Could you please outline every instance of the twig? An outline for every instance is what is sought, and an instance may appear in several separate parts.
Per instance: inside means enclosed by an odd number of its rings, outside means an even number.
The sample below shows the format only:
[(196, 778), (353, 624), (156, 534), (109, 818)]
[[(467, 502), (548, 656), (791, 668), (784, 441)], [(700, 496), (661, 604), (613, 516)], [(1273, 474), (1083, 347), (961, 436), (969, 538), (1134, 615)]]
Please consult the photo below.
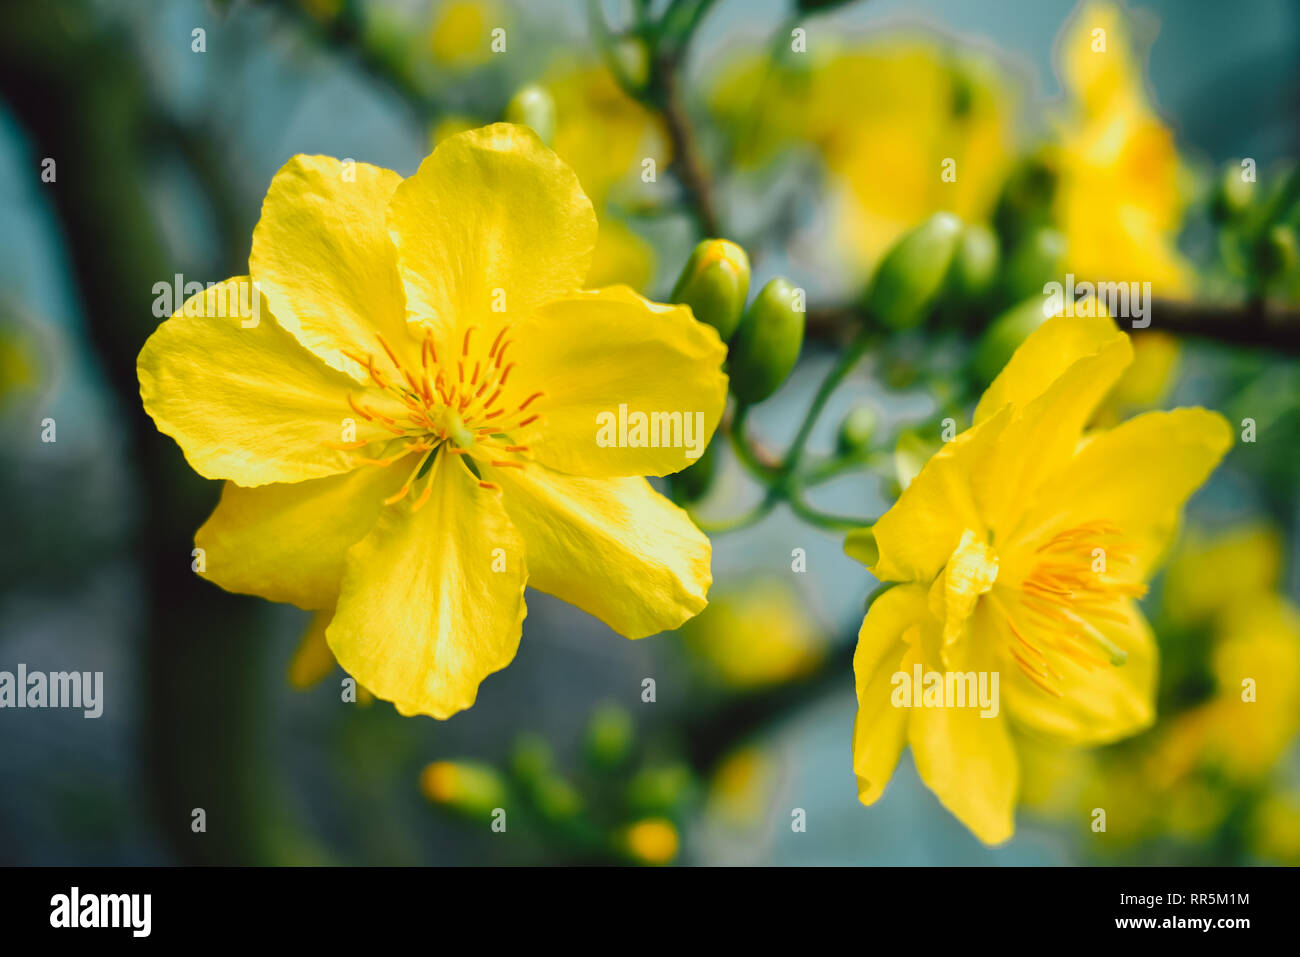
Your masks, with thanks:
[[(1274, 303), (1208, 304), (1158, 298), (1151, 301), (1150, 324), (1147, 328), (1133, 328), (1121, 320), (1122, 326), (1136, 334), (1162, 332), (1184, 337), (1201, 338), (1235, 346), (1260, 347), (1290, 354), (1300, 354), (1300, 310)], [(848, 340), (867, 320), (862, 310), (854, 305), (828, 305), (810, 308), (807, 315), (807, 334), (809, 338), (838, 343)]]

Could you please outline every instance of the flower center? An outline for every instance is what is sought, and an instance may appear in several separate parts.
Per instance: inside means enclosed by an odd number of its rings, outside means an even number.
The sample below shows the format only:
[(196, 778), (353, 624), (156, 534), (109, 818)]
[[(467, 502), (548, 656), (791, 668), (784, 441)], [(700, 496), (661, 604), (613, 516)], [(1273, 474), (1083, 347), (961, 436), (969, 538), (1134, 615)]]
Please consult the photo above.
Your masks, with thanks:
[[(386, 467), (416, 452), (420, 456), (405, 484), (384, 503), (391, 506), (405, 498), (421, 477), (432, 472), (425, 467), (437, 451), (456, 456), (476, 458), (494, 467), (525, 468), (528, 446), (515, 443), (510, 434), (542, 418), (532, 407), (545, 393), (535, 391), (512, 409), (503, 394), (511, 390), (508, 382), (517, 363), (506, 358), (513, 340), (508, 338), (509, 326), (502, 326), (484, 353), (476, 340), (477, 325), (466, 328), (458, 356), (440, 358), (428, 327), (421, 343), (419, 367), (403, 362), (380, 333), (375, 334), (388, 366), (377, 366), (375, 353), (360, 355), (344, 350), (344, 354), (365, 368), (374, 387), (403, 404), (405, 413), (394, 416), (381, 412), (350, 393), (347, 401), (353, 412), (391, 432), (401, 444), (384, 458), (356, 457), (357, 465)], [(476, 469), (462, 457), (460, 461), (482, 488), (500, 492), (500, 485), (481, 479)], [(432, 477), (412, 505), (413, 512), (423, 506), (431, 493)], [(362, 441), (347, 443), (324, 443), (333, 448), (355, 451), (371, 443)]]
[(1050, 665), (1048, 653), (1059, 653), (1088, 669), (1125, 664), (1127, 653), (1103, 633), (1094, 622), (1100, 620), (1124, 624), (1131, 619), (1125, 602), (1145, 595), (1146, 586), (1114, 577), (1108, 570), (1113, 564), (1132, 565), (1136, 555), (1124, 546), (1121, 529), (1105, 521), (1092, 521), (1062, 530), (1034, 550), (1031, 568), (1018, 587), (1019, 626), (1012, 610), (999, 603), (1014, 639), (1009, 649), (1019, 668), (1033, 683), (1046, 692), (1060, 698), (1063, 676)]

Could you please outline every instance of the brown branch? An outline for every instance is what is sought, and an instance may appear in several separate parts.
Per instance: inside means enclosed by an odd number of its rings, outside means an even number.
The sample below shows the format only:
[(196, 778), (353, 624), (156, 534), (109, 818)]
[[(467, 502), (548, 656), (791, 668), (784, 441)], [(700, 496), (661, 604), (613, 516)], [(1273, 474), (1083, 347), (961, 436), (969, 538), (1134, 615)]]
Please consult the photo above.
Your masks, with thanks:
[[(1300, 310), (1275, 303), (1209, 304), (1157, 298), (1151, 302), (1150, 326), (1138, 330), (1122, 323), (1128, 330), (1138, 334), (1157, 332), (1208, 340), (1231, 346), (1264, 348), (1292, 355), (1300, 354)], [(846, 341), (856, 329), (869, 320), (861, 308), (854, 305), (829, 305), (809, 308), (807, 319), (808, 338), (834, 343)]]
[(676, 70), (678, 62), (676, 56), (660, 58), (654, 76), (655, 102), (664, 119), (673, 152), (673, 169), (685, 192), (688, 206), (701, 232), (708, 237), (719, 236), (720, 227), (713, 201), (709, 175), (700, 157), (693, 130), (680, 95)]

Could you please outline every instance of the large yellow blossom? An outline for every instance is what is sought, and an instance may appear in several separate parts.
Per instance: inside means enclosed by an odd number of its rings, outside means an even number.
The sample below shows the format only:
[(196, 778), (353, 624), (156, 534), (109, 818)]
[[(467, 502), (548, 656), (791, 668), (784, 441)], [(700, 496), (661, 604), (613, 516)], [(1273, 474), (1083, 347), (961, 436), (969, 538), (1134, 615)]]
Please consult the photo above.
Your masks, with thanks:
[(1111, 2), (1083, 2), (1062, 33), (1058, 57), (1061, 80), (1069, 99), (1060, 123), (1059, 142), (1054, 152), (1059, 178), (1056, 196), (1056, 220), (1067, 239), (1067, 264), (1072, 271), (1089, 280), (1151, 281), (1154, 295), (1175, 296), (1188, 292), (1192, 272), (1174, 244), (1187, 202), (1174, 138), (1147, 100), (1138, 50), (1134, 49), (1122, 11)]
[[(1221, 416), (1198, 408), (1148, 413), (1103, 433), (1083, 434), (1088, 418), (1131, 359), (1129, 339), (1107, 318), (1060, 317), (1048, 320), (1023, 343), (978, 403), (973, 426), (937, 452), (873, 529), (876, 554), (871, 570), (882, 581), (899, 583), (875, 600), (861, 628), (855, 660), (859, 709), (854, 736), (854, 764), (861, 800), (869, 805), (880, 797), (905, 743), (910, 743), (918, 771), (945, 806), (987, 844), (1011, 836), (1019, 770), (1008, 721), (1041, 736), (1078, 745), (1100, 744), (1132, 734), (1152, 722), (1156, 661), (1152, 633), (1135, 604), (1188, 496), (1200, 485), (1230, 445), (1230, 430)], [(999, 675), (998, 713), (985, 718), (978, 707), (895, 707), (893, 675), (923, 673)], [(861, 542), (850, 538), (850, 552), (862, 557)]]
[(596, 237), (594, 210), (571, 171), (526, 128), (500, 124), (448, 138), (408, 180), (381, 168), (320, 157), (294, 156), (273, 179), (253, 238), (250, 271), (263, 296), (259, 322), (232, 291), (248, 280), (232, 279), (193, 299), (154, 333), (138, 357), (144, 407), (202, 476), (228, 479), (219, 506), (195, 539), (206, 554), (205, 576), (228, 590), (257, 594), (331, 615), (324, 635), (336, 659), (359, 683), (403, 712), (446, 717), (473, 704), (480, 681), (512, 660), (522, 631), (525, 583), (559, 596), (634, 638), (675, 627), (704, 607), (711, 578), (709, 541), (641, 476), (669, 474), (691, 464), (684, 443), (598, 443), (597, 416), (620, 408), (701, 418), (704, 440), (715, 430), (725, 401), (724, 346), (687, 308), (650, 303), (624, 287), (582, 291)]

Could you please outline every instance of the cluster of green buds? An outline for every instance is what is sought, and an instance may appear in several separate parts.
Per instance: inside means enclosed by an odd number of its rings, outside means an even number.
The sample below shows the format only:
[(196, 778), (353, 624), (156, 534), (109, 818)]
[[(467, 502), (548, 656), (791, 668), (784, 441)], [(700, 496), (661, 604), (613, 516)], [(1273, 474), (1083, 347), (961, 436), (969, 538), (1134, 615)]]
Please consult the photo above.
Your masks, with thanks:
[(1210, 213), (1217, 225), (1220, 253), (1230, 275), (1240, 281), (1251, 295), (1265, 295), (1271, 287), (1291, 282), (1294, 287), (1299, 260), (1297, 234), (1300, 227), (1300, 168), (1293, 164), (1263, 173), (1256, 170), (1253, 159), (1227, 163), (1222, 169), (1210, 201)]
[(420, 788), (427, 801), (445, 812), (480, 825), (512, 833), (517, 831), (554, 849), (572, 855), (572, 862), (625, 862), (649, 865), (670, 864), (680, 851), (680, 826), (698, 796), (694, 773), (684, 765), (650, 760), (643, 754), (631, 716), (624, 708), (605, 704), (594, 709), (584, 730), (581, 749), (582, 768), (575, 774), (564, 773), (548, 741), (533, 732), (519, 735), (502, 767), (481, 761), (443, 760), (430, 763), (420, 775)]
[(798, 360), (804, 338), (806, 306), (802, 291), (782, 276), (770, 279), (746, 309), (751, 277), (749, 258), (739, 245), (724, 239), (706, 239), (694, 248), (671, 294), (671, 301), (690, 306), (696, 318), (714, 327), (728, 347), (728, 369), (733, 393), (745, 404), (754, 404), (768, 398), (785, 382)]

